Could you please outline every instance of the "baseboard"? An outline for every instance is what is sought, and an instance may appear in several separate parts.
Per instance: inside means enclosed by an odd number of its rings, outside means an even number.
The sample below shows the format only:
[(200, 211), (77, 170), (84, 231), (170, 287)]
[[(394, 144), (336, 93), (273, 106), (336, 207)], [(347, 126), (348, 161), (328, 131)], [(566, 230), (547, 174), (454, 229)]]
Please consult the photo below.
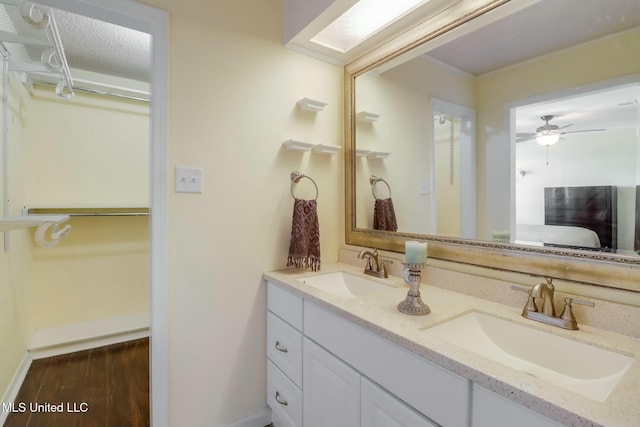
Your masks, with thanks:
[(11, 411), (5, 410), (7, 406), (1, 406), (15, 401), (16, 398), (29, 369), (31, 365), (32, 359), (28, 352), (23, 358), (14, 375), (0, 402), (0, 426), (3, 426), (10, 412)]
[(30, 342), (28, 351), (32, 359), (37, 359), (100, 347), (119, 343), (149, 336), (149, 313), (140, 313), (132, 315), (105, 319), (39, 330), (34, 333)]
[(228, 425), (225, 427), (265, 427), (271, 423), (271, 410), (268, 406), (262, 410), (246, 418)]

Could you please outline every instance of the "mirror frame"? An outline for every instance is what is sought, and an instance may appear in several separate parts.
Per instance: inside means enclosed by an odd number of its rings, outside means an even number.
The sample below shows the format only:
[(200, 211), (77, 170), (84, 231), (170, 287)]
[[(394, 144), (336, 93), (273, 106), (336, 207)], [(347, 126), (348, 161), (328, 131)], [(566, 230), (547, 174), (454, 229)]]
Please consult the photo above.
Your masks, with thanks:
[(420, 240), (429, 242), (429, 257), (499, 270), (551, 277), (610, 288), (640, 293), (640, 257), (606, 253), (509, 244), (475, 240), (356, 228), (355, 193), (355, 128), (356, 124), (355, 79), (386, 62), (392, 60), (429, 41), (473, 19), (499, 7), (498, 15), (503, 16), (528, 5), (532, 2), (511, 2), (507, 0), (470, 0), (457, 3), (439, 14), (428, 19), (404, 33), (345, 66), (344, 71), (345, 159), (345, 244), (383, 249), (395, 252), (404, 252), (404, 243), (408, 240)]

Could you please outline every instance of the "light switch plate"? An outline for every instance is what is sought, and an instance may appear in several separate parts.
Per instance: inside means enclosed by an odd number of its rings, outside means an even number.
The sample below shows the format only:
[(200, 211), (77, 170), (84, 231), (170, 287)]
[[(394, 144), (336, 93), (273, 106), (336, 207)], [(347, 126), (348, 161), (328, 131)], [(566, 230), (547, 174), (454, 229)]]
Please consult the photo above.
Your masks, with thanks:
[(430, 194), (430, 184), (429, 180), (421, 180), (420, 183), (420, 195), (426, 195)]
[(202, 168), (184, 167), (175, 167), (174, 191), (184, 193), (202, 193), (202, 176), (203, 172)]

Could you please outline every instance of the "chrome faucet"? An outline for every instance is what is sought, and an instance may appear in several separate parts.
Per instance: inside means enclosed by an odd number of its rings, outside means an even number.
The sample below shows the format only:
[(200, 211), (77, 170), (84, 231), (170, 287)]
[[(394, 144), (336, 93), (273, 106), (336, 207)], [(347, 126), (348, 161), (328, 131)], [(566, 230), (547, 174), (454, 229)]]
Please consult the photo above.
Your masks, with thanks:
[(358, 259), (366, 259), (366, 265), (365, 263), (364, 273), (370, 275), (382, 278), (388, 278), (388, 273), (386, 265), (393, 262), (389, 260), (379, 260), (377, 249), (373, 249), (373, 252), (367, 250), (361, 251), (358, 255)]
[[(512, 286), (512, 289), (523, 291), (528, 293), (528, 297), (527, 302), (522, 312), (522, 316), (529, 319), (554, 326), (572, 330), (579, 330), (578, 325), (572, 310), (572, 304), (575, 303), (587, 306), (594, 307), (595, 303), (588, 301), (580, 300), (568, 297), (564, 299), (564, 308), (560, 316), (556, 318), (554, 302), (554, 294), (555, 288), (552, 282), (552, 278), (547, 278), (545, 283), (539, 283), (530, 289), (526, 289), (516, 286)], [(541, 308), (536, 302), (536, 298), (541, 300)]]

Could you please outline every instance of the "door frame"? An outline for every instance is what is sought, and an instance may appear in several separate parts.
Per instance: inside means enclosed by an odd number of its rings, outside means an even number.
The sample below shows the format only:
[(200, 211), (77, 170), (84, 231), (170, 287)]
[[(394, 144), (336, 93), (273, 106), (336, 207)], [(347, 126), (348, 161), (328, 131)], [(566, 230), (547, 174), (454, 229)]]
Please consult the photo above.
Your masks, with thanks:
[(103, 0), (36, 0), (42, 4), (151, 34), (151, 53), (150, 76), (151, 90), (150, 113), (150, 207), (150, 408), (151, 426), (156, 427), (169, 427), (169, 352), (168, 287), (168, 146), (168, 87), (169, 41), (169, 16), (166, 11), (131, 0), (111, 0), (107, 2)]

